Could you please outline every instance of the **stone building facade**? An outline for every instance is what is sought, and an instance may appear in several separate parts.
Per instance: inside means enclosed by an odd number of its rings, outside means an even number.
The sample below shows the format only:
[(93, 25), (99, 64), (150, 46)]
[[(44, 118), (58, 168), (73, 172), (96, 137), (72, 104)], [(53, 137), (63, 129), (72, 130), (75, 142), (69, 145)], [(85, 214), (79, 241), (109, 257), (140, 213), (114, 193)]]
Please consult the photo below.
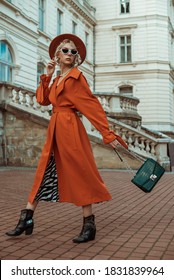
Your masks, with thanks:
[(90, 4), (96, 8), (96, 17), (97, 23), (95, 29), (95, 40), (96, 44), (95, 51), (95, 73), (96, 77), (95, 82), (95, 92), (113, 92), (128, 95), (132, 95), (140, 100), (138, 107), (138, 111), (142, 118), (142, 124), (148, 128), (159, 131), (168, 132), (173, 134), (174, 130), (174, 1), (170, 0), (146, 0), (142, 1), (136, 0), (125, 1), (119, 0), (109, 0), (107, 5), (105, 0), (90, 0)]
[[(46, 64), (49, 60), (48, 53), (48, 46), (52, 38), (61, 33), (75, 33), (83, 39), (87, 46), (87, 58), (81, 69), (84, 71), (90, 85), (94, 92), (114, 93), (136, 97), (141, 101), (138, 107), (138, 111), (142, 118), (142, 124), (150, 129), (165, 132), (173, 133), (174, 129), (174, 28), (174, 0), (146, 0), (142, 1), (136, 0), (111, 0), (106, 4), (106, 0), (73, 0), (33, 0), (29, 1), (15, 0), (1, 0), (0, 5), (0, 33), (1, 49), (5, 48), (9, 48), (10, 56), (8, 63), (11, 68), (9, 75), (11, 77), (2, 77), (27, 88), (35, 90), (38, 83), (40, 73), (44, 72)], [(4, 64), (1, 58), (0, 65)], [(7, 46), (2, 45), (4, 41)]]
[[(11, 67), (11, 71), (12, 73), (5, 77), (1, 75), (1, 80), (9, 80), (13, 83), (18, 84), (30, 89), (36, 89), (38, 82), (38, 78), (39, 74), (45, 71), (45, 67), (49, 59), (48, 52), (48, 47), (53, 37), (54, 37), (61, 33), (74, 33), (81, 37), (87, 46), (88, 52), (87, 58), (82, 68), (85, 72), (92, 87), (93, 80), (93, 37), (93, 27), (96, 22), (94, 15), (94, 9), (85, 1), (85, 6), (81, 6), (80, 1), (76, 1), (38, 0), (25, 1), (19, 0), (11, 0), (7, 1), (3, 0), (0, 3), (0, 39), (2, 52), (0, 62), (2, 64), (4, 59)], [(9, 50), (10, 59), (2, 55)]]
[[(39, 76), (45, 71), (46, 65), (49, 60), (48, 47), (52, 39), (60, 33), (73, 33), (82, 38), (87, 48), (87, 57), (80, 69), (83, 71), (94, 94), (99, 95), (100, 100), (104, 100), (102, 104), (109, 113), (108, 116), (119, 118), (133, 116), (137, 118), (135, 127), (139, 132), (141, 125), (147, 128), (150, 138), (153, 134), (154, 139), (147, 138), (143, 135), (132, 137), (137, 130), (126, 132), (130, 145), (134, 140), (140, 152), (145, 148), (148, 153), (155, 148), (155, 139), (159, 137), (152, 132), (163, 132), (173, 137), (174, 129), (174, 19), (174, 0), (146, 0), (142, 1), (136, 0), (82, 0), (33, 0), (29, 1), (17, 0), (0, 0), (0, 86), (0, 95), (2, 111), (0, 109), (0, 158), (11, 164), (27, 165), (25, 161), (27, 157), (31, 159), (31, 166), (37, 162), (38, 154), (44, 141), (41, 132), (45, 135), (47, 123), (38, 124), (41, 119), (35, 122), (35, 116), (27, 115), (30, 105), (22, 106), (26, 109), (21, 113), (19, 109), (11, 110), (8, 106), (8, 111), (4, 109), (3, 103), (7, 97), (4, 87), (7, 92), (11, 85), (16, 88), (15, 97), (19, 91), (18, 102), (22, 104), (26, 103), (19, 100), (25, 98), (25, 92), (29, 92), (28, 98), (35, 91), (39, 81)], [(21, 141), (24, 129), (26, 133), (26, 145), (22, 146)], [(121, 133), (128, 131), (129, 127), (120, 128)], [(99, 156), (94, 140), (93, 147)], [(19, 155), (23, 151), (25, 159)], [(86, 127), (90, 125), (84, 120)], [(110, 125), (118, 128), (115, 123)], [(148, 147), (152, 144), (152, 148)]]
[[(81, 1), (33, 0), (29, 1), (17, 0), (2, 0), (0, 3), (0, 81), (1, 85), (8, 83), (34, 92), (39, 82), (39, 75), (45, 72), (46, 65), (49, 60), (48, 47), (52, 39), (60, 33), (74, 33), (81, 37), (87, 46), (88, 54), (86, 60), (81, 69), (85, 74), (92, 89), (93, 89), (93, 75), (94, 71), (93, 54), (93, 26), (97, 23), (94, 15), (95, 9), (89, 5), (88, 1)], [(26, 115), (24, 111), (14, 110), (10, 111), (8, 110), (0, 109), (0, 164), (11, 165), (36, 165), (44, 142), (48, 122), (36, 121), (34, 115), (30, 120), (27, 113), (28, 108), (26, 105)], [(3, 97), (6, 101), (7, 91), (3, 95), (3, 90), (0, 86), (1, 106), (3, 108)]]

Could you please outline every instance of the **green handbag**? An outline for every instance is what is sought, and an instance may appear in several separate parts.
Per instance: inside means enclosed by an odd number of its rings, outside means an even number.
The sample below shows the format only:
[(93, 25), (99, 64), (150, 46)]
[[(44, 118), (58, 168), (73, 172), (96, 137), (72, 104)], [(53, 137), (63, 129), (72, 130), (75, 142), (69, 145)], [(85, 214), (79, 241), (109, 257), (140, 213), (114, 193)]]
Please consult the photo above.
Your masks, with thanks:
[(133, 179), (130, 181), (133, 183), (145, 192), (149, 192), (154, 188), (156, 184), (162, 176), (164, 174), (165, 170), (159, 163), (154, 160), (150, 158), (148, 158), (138, 170), (135, 175)]
[[(142, 190), (145, 192), (151, 192), (151, 191), (155, 186), (164, 173), (165, 171), (165, 169), (156, 161), (151, 158), (149, 158), (144, 161), (144, 159), (142, 159), (142, 157), (135, 155), (131, 150), (131, 152), (127, 150), (129, 153), (137, 159), (138, 159), (143, 163), (136, 173), (131, 181), (131, 182), (137, 186)], [(127, 163), (126, 160), (123, 159), (119, 153), (118, 150), (114, 149), (121, 161), (124, 162), (128, 170), (133, 171)]]

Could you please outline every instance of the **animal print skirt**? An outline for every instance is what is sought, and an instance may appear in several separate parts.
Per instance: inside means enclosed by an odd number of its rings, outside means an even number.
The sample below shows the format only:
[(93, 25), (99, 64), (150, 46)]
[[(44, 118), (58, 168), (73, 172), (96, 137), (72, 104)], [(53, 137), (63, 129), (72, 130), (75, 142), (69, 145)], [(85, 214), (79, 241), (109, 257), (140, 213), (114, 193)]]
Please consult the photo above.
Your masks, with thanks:
[(35, 200), (38, 201), (46, 201), (57, 202), (59, 201), (58, 186), (58, 182), (56, 166), (54, 155), (52, 154), (48, 163), (43, 179), (37, 194)]

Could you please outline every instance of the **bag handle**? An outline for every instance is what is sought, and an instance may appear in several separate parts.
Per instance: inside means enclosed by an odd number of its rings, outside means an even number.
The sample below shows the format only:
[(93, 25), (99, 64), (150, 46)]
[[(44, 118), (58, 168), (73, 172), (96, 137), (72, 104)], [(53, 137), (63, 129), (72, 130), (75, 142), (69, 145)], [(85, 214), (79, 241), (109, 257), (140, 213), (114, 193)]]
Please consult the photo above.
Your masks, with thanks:
[[(125, 158), (122, 157), (116, 148), (114, 148), (115, 153), (116, 153), (120, 160), (124, 163), (127, 170), (135, 175), (136, 173), (130, 166)], [(146, 160), (142, 157), (134, 153), (134, 152), (127, 149), (121, 145), (120, 144), (121, 148), (122, 148), (135, 158), (142, 163), (146, 162), (144, 161)]]

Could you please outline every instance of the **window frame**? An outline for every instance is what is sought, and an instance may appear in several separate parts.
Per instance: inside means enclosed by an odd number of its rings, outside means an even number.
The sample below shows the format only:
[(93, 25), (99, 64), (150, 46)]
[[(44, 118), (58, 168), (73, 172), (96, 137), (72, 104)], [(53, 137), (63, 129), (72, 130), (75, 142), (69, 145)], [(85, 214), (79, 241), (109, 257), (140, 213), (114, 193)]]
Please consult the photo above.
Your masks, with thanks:
[(86, 53), (86, 58), (89, 59), (89, 44), (90, 36), (88, 32), (86, 30), (85, 33), (85, 39)]
[[(123, 15), (131, 13), (130, 12), (130, 0), (120, 0), (120, 14)], [(126, 5), (128, 2), (128, 10), (127, 12), (127, 7), (124, 8), (123, 5), (124, 3)], [(122, 13), (122, 9), (123, 7), (124, 11)]]
[[(44, 75), (45, 70), (45, 66), (44, 63), (39, 61), (37, 64), (37, 84), (38, 86), (40, 81), (40, 77), (43, 73)], [(43, 67), (42, 70), (43, 71), (38, 71), (39, 69), (39, 67)]]
[(57, 35), (60, 35), (62, 33), (63, 27), (63, 13), (58, 7), (57, 12)]
[[(45, 29), (45, 0), (38, 0), (39, 2), (38, 7), (39, 5), (38, 9), (39, 17), (39, 24), (38, 26), (39, 30), (44, 31)], [(44, 5), (41, 5), (42, 4)]]
[[(132, 63), (132, 35), (130, 34), (120, 34), (119, 37), (119, 41), (120, 57), (120, 62), (121, 64), (128, 63)], [(124, 59), (122, 59), (122, 50), (124, 47)], [(129, 54), (128, 49), (130, 46), (130, 58), (128, 58), (128, 52)], [(121, 42), (121, 38), (124, 37), (124, 41), (123, 45)], [(130, 37), (130, 43), (127, 42), (128, 37)]]
[(77, 21), (76, 23), (73, 19), (72, 21), (72, 34), (77, 34)]
[[(132, 97), (133, 95), (133, 86), (129, 84), (125, 85), (124, 84), (120, 86), (119, 87), (119, 94), (123, 96)], [(124, 89), (127, 89), (125, 92)], [(131, 90), (128, 90), (129, 89)]]
[[(14, 69), (13, 57), (12, 52), (10, 46), (7, 41), (3, 40), (0, 40), (0, 72), (0, 81), (5, 82), (12, 82), (13, 78), (13, 67)], [(3, 59), (1, 57), (1, 43), (3, 42), (5, 46), (5, 57), (7, 58)], [(10, 57), (10, 62), (9, 59), (9, 55)]]

